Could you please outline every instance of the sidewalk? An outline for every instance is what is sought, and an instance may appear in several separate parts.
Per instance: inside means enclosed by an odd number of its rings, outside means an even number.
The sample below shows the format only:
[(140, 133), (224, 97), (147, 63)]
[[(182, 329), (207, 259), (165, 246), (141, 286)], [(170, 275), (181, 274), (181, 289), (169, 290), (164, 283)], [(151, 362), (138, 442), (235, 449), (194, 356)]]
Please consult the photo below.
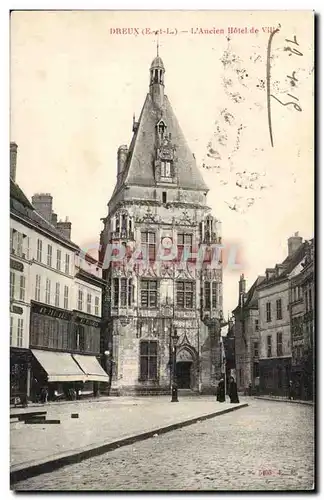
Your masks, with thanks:
[[(142, 439), (186, 425), (247, 406), (246, 401), (235, 405), (228, 403), (217, 403), (214, 396), (204, 396), (193, 398), (184, 398), (177, 403), (171, 403), (169, 396), (133, 398), (122, 397), (100, 402), (78, 402), (78, 406), (66, 404), (46, 405), (47, 418), (61, 419), (61, 424), (26, 424), (22, 422), (10, 424), (11, 474), (12, 480), (19, 480), (27, 469), (27, 476), (36, 475), (49, 470), (98, 454), (104, 453), (109, 450)], [(71, 419), (71, 412), (80, 414), (78, 419)]]
[(285, 397), (279, 396), (254, 396), (255, 399), (280, 402), (293, 403), (302, 404), (307, 405), (314, 406), (315, 403), (313, 401), (297, 400), (291, 400)]

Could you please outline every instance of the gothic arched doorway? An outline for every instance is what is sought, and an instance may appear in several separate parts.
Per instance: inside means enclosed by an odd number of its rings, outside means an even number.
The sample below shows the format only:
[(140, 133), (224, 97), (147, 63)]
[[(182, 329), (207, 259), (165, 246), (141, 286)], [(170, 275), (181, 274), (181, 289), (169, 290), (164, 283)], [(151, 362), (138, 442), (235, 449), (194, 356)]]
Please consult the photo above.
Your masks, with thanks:
[(179, 389), (190, 389), (194, 390), (196, 386), (196, 357), (194, 353), (190, 349), (186, 348), (181, 348), (177, 354), (176, 364), (176, 368), (177, 384)]

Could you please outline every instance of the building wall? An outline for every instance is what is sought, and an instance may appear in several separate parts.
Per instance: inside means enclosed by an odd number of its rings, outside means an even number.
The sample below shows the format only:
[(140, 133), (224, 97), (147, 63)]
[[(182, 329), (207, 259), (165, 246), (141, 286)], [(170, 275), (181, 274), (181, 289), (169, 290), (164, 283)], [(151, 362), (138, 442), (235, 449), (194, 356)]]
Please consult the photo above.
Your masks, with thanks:
[(254, 371), (254, 363), (258, 363), (259, 357), (254, 357), (254, 343), (257, 342), (260, 350), (260, 337), (258, 329), (257, 331), (255, 321), (260, 319), (258, 309), (248, 308), (245, 311), (245, 317), (244, 321), (245, 329), (245, 336), (246, 342), (244, 342), (242, 328), (241, 315), (236, 312), (235, 319), (235, 340), (236, 374), (238, 389), (242, 391), (248, 388), (251, 383), (254, 388), (256, 383)]
[[(89, 283), (85, 281), (80, 278), (75, 278), (73, 282), (72, 289), (72, 309), (79, 310), (84, 312), (101, 318), (102, 300), (101, 296), (102, 294), (102, 288)], [(80, 310), (79, 305), (79, 291), (82, 291), (83, 296), (82, 307)], [(89, 294), (91, 297), (91, 305), (88, 309), (88, 303), (87, 298)], [(96, 305), (96, 298), (97, 300), (97, 308)]]
[[(10, 292), (10, 346), (28, 349), (29, 343), (30, 300), (31, 288), (31, 255), (29, 248), (33, 233), (30, 229), (21, 224), (14, 219), (10, 218), (10, 230), (11, 234), (10, 251), (10, 282), (14, 282), (14, 290), (12, 296), (12, 285)], [(21, 279), (24, 279), (24, 292), (21, 288)], [(18, 235), (24, 235), (22, 239), (22, 245), (18, 240), (22, 237)], [(18, 324), (20, 330), (18, 335)], [(22, 328), (22, 337), (21, 334), (21, 326)]]
[[(292, 355), (290, 325), (289, 300), (289, 283), (287, 277), (285, 279), (270, 286), (259, 288), (258, 295), (260, 335), (260, 386), (262, 391), (269, 392), (285, 393), (289, 384), (291, 368), (291, 359)], [(277, 349), (277, 333), (282, 333), (282, 352), (279, 356)], [(281, 299), (281, 303), (282, 319), (277, 319), (276, 301)], [(271, 321), (267, 321), (267, 310), (266, 305), (269, 301), (271, 305)], [(267, 347), (268, 336), (271, 337), (271, 343), (272, 349), (271, 356), (268, 356)]]

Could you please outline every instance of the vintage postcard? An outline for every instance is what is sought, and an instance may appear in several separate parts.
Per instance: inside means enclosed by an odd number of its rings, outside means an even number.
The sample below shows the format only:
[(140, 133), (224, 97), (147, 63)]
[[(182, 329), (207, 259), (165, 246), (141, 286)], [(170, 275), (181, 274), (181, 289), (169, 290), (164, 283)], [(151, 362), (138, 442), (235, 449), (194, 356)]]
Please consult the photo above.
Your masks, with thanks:
[(314, 76), (314, 11), (16, 11), (10, 17), (10, 488), (17, 491), (307, 491), (315, 489), (314, 413), (315, 407)]

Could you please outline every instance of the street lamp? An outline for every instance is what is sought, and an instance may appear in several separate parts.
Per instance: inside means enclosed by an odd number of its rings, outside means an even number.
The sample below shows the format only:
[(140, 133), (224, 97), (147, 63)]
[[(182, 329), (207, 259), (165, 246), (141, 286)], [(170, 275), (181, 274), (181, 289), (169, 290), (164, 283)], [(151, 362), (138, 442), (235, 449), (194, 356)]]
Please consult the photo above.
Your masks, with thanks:
[(177, 334), (177, 331), (174, 327), (173, 335), (171, 336), (172, 344), (172, 388), (171, 393), (172, 391), (172, 397), (171, 402), (178, 402), (178, 392), (176, 376), (176, 353), (177, 343), (179, 338)]
[(108, 350), (107, 349), (104, 353), (105, 357), (105, 363), (106, 373), (107, 373), (109, 378), (108, 385), (108, 390), (107, 388), (108, 395), (109, 397), (111, 387), (112, 379), (112, 365), (111, 352)]

